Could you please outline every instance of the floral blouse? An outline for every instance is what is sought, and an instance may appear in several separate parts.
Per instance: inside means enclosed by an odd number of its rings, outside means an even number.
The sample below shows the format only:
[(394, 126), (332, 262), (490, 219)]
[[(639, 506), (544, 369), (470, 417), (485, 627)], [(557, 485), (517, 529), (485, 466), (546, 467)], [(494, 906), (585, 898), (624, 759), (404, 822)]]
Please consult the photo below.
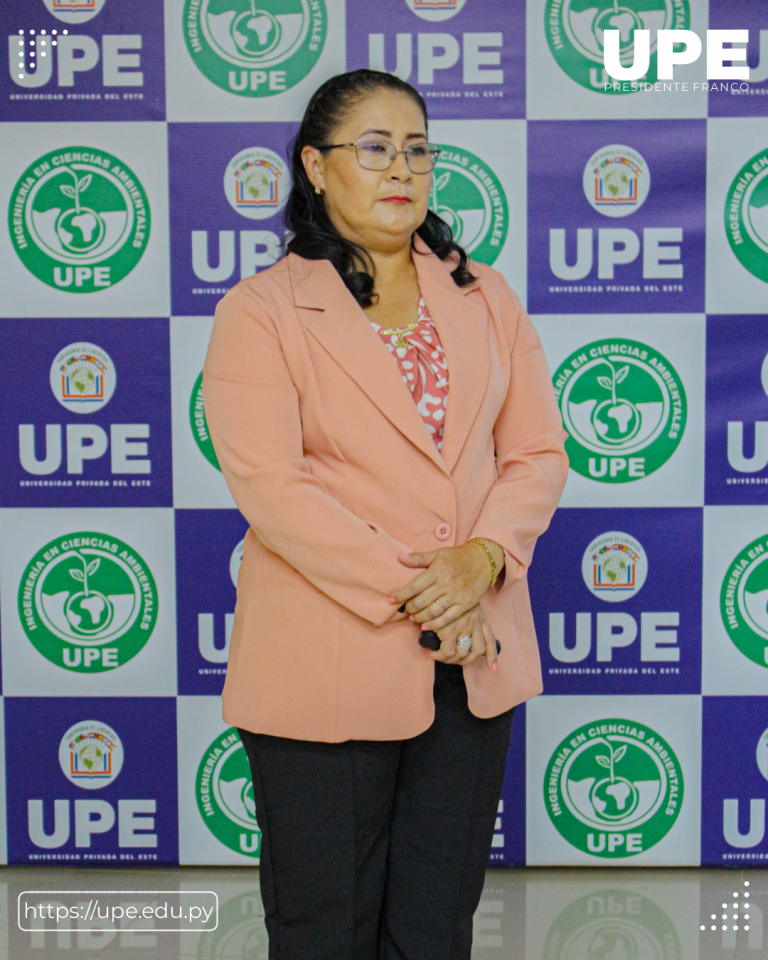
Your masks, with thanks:
[(448, 394), (448, 375), (446, 358), (436, 329), (427, 309), (423, 296), (420, 296), (418, 307), (418, 321), (415, 329), (401, 335), (410, 344), (408, 348), (397, 347), (398, 334), (386, 335), (381, 333), (382, 329), (394, 329), (390, 327), (384, 328), (372, 321), (372, 325), (396, 360), (404, 382), (409, 389), (427, 430), (432, 436), (438, 450), (441, 451)]

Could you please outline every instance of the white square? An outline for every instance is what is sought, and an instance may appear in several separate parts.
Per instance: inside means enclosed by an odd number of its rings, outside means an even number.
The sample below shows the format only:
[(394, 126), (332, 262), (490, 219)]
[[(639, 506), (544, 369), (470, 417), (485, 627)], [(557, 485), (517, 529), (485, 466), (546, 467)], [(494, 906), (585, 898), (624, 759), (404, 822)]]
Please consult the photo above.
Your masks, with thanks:
[[(632, 696), (543, 696), (528, 702), (526, 713), (526, 856), (528, 865), (587, 865), (607, 868), (649, 866), (700, 865), (701, 738), (702, 734), (701, 698), (697, 696)], [(645, 743), (628, 751), (610, 750), (615, 766), (595, 760), (599, 751), (608, 762), (608, 739), (589, 733), (584, 746), (573, 747), (558, 771), (557, 758), (560, 747), (579, 731), (609, 735), (601, 726), (613, 721), (627, 721), (630, 734), (623, 738), (624, 746)], [(599, 806), (605, 793), (598, 778), (603, 768), (610, 772), (611, 783), (624, 787), (624, 794), (614, 793), (617, 810), (635, 808), (634, 826), (623, 826), (618, 812), (612, 822), (613, 830), (596, 828), (593, 823), (610, 822)], [(569, 802), (560, 801), (557, 823), (584, 842), (584, 849), (566, 839), (555, 826), (549, 809), (550, 797), (559, 798), (560, 771), (569, 780)], [(653, 752), (662, 759), (653, 760), (651, 738), (659, 737), (675, 754)], [(587, 847), (608, 850), (611, 843), (620, 854), (616, 857), (587, 852)], [(676, 774), (682, 777), (682, 803), (677, 803), (673, 782)], [(621, 853), (630, 842), (644, 849), (628, 856)], [(665, 816), (676, 816), (670, 828), (665, 828)], [(662, 769), (670, 771), (665, 789), (662, 778)], [(573, 763), (573, 777), (569, 777), (568, 762)], [(577, 782), (576, 777), (586, 772), (590, 775)], [(644, 820), (642, 805), (649, 806)], [(626, 757), (624, 768), (618, 765)]]
[[(725, 218), (731, 214), (732, 186), (738, 179), (739, 172), (758, 153), (765, 154), (768, 147), (768, 118), (747, 117), (741, 118), (709, 118), (707, 126), (706, 282), (706, 312), (714, 314), (763, 314), (768, 308), (768, 280), (763, 280), (748, 270), (737, 257), (731, 244)], [(764, 251), (759, 248), (748, 235), (741, 237), (740, 250), (752, 249), (755, 263), (761, 264), (764, 276), (768, 279), (768, 219), (762, 227)]]
[[(738, 624), (734, 634), (724, 621), (724, 615), (730, 624), (734, 623), (724, 606), (722, 594), (725, 581), (730, 579), (741, 555), (759, 537), (765, 550), (768, 545), (768, 507), (748, 506), (709, 506), (704, 508), (703, 608), (702, 653), (702, 694), (707, 695), (768, 695), (768, 639), (761, 637), (757, 632), (744, 630), (744, 618), (739, 609), (745, 602), (738, 589), (739, 581), (749, 575), (749, 568), (745, 567), (743, 577), (737, 577), (733, 617)], [(746, 638), (752, 653), (762, 653), (763, 665), (744, 654), (732, 640), (732, 636)], [(753, 610), (757, 600), (750, 604)]]
[(564, 360), (574, 352), (595, 341), (613, 338), (624, 338), (644, 343), (656, 350), (672, 365), (682, 381), (686, 396), (687, 421), (678, 445), (667, 461), (647, 476), (625, 482), (602, 482), (580, 474), (571, 468), (560, 505), (571, 507), (669, 507), (702, 506), (704, 501), (705, 371), (706, 320), (702, 314), (615, 314), (598, 316), (550, 315), (533, 317), (553, 375)]
[(669, 955), (663, 945), (675, 945), (674, 956), (682, 960), (699, 960), (699, 879), (683, 879), (676, 875), (662, 879), (657, 872), (646, 878), (639, 874), (633, 879), (622, 876), (595, 875), (591, 872), (576, 879), (563, 879), (563, 874), (553, 877), (536, 873), (525, 883), (526, 903), (526, 942), (525, 957), (531, 960), (560, 955), (551, 948), (567, 943), (570, 948), (565, 955), (575, 957), (648, 957)]
[(236, 506), (221, 472), (207, 458), (204, 451), (211, 452), (212, 445), (208, 437), (207, 427), (197, 410), (197, 417), (193, 416), (193, 410), (214, 318), (206, 317), (171, 318), (170, 324), (174, 507), (192, 509), (218, 508), (230, 509)]
[[(3, 170), (0, 204), (3, 210), (16, 209), (17, 185), (28, 166), (56, 150), (57, 162), (53, 169), (67, 169), (75, 180), (75, 168), (64, 159), (71, 148), (84, 148), (102, 164), (124, 164), (140, 183), (149, 208), (149, 231), (141, 257), (123, 277), (107, 287), (76, 293), (77, 270), (120, 270), (118, 258), (132, 258), (132, 246), (140, 241), (138, 233), (116, 241), (116, 256), (90, 260), (82, 250), (75, 255), (62, 245), (61, 237), (73, 238), (57, 220), (55, 224), (40, 220), (41, 237), (62, 249), (57, 256), (43, 257), (31, 242), (26, 249), (35, 253), (38, 272), (48, 278), (44, 283), (19, 257), (12, 234), (0, 230), (0, 308), (4, 317), (162, 317), (170, 314), (167, 130), (165, 122), (105, 122), (71, 123), (0, 123), (0, 165)], [(93, 229), (103, 229), (105, 239), (116, 211), (100, 210), (99, 177), (92, 173), (79, 179), (78, 186), (87, 191), (75, 199), (91, 222), (83, 226), (82, 242), (93, 237)], [(126, 178), (125, 203), (133, 202), (137, 226), (143, 199), (131, 176)], [(19, 221), (34, 214), (23, 205), (19, 207)], [(64, 195), (74, 197), (73, 186), (63, 183), (71, 192)], [(69, 283), (65, 290), (57, 287), (56, 283)], [(82, 259), (83, 266), (71, 266)]]
[[(585, 48), (594, 47), (593, 60), (578, 54), (577, 61), (585, 66), (584, 82), (591, 86), (584, 86), (565, 72), (554, 57), (547, 40), (545, 19), (553, 8), (553, 0), (526, 0), (526, 80), (527, 118), (535, 120), (690, 118), (707, 117), (708, 95), (701, 88), (702, 81), (706, 81), (706, 51), (691, 65), (674, 67), (674, 81), (678, 83), (678, 88), (609, 94), (591, 88), (613, 80), (604, 73), (595, 19), (591, 25), (582, 18), (597, 17), (612, 4), (599, 0), (579, 10)], [(708, 0), (686, 0), (686, 6), (690, 6), (690, 30), (705, 38), (708, 21)], [(660, 1), (657, 5), (661, 13), (668, 11), (667, 29), (673, 12), (673, 3)], [(556, 21), (570, 0), (565, 0), (557, 6)], [(649, 21), (647, 28), (654, 34), (657, 27), (656, 21)], [(575, 49), (567, 35), (564, 39), (565, 49)], [(635, 4), (622, 5), (623, 10), (634, 10)], [(682, 87), (683, 81), (689, 85), (686, 92)], [(694, 81), (700, 85), (694, 92)], [(664, 26), (663, 15), (658, 25)]]
[[(252, 122), (265, 121), (293, 121), (299, 119), (313, 92), (329, 77), (344, 72), (346, 68), (346, 28), (344, 0), (321, 0), (327, 12), (326, 40), (318, 59), (303, 79), (283, 92), (265, 96), (241, 96), (218, 86), (201, 71), (187, 48), (185, 37), (185, 0), (165, 0), (165, 36), (166, 114), (169, 122), (218, 121)], [(238, 75), (238, 83), (247, 74), (259, 71), (242, 70), (236, 65), (232, 68)], [(198, 17), (205, 4), (199, 4), (194, 8)], [(203, 46), (208, 49), (204, 35), (200, 42), (201, 58)], [(306, 11), (305, 16), (309, 16), (309, 3), (302, 4)], [(285, 67), (285, 63), (274, 63), (276, 67)], [(255, 80), (262, 83), (258, 75)]]
[[(62, 508), (0, 509), (0, 612), (2, 619), (2, 659), (4, 694), (17, 696), (175, 696), (177, 689), (174, 517), (172, 509), (160, 508)], [(95, 568), (88, 562), (91, 579), (90, 591), (99, 601), (99, 609), (90, 613), (69, 603), (78, 596), (72, 589), (67, 602), (37, 600), (36, 592), (29, 601), (36, 611), (34, 634), (26, 631), (21, 618), (25, 606), (23, 584), (33, 568), (31, 562), (42, 549), (54, 541), (60, 556), (80, 549), (81, 543), (63, 547), (65, 541), (86, 532), (118, 546), (117, 557), (125, 545), (135, 571), (139, 613), (132, 619), (124, 613), (127, 601), (98, 586), (112, 582), (109, 565), (101, 558)], [(53, 623), (60, 641), (63, 622), (71, 639), (68, 644), (54, 642), (45, 646), (57, 659), (69, 651), (72, 667), (67, 668), (40, 652), (29, 637), (34, 635), (38, 644), (43, 624)], [(87, 616), (106, 624), (109, 616), (115, 625), (120, 615), (132, 629), (114, 632), (108, 641), (86, 632), (91, 624)], [(146, 615), (149, 637), (138, 650), (130, 646)], [(147, 573), (139, 571), (137, 564), (149, 571), (157, 591), (151, 590), (151, 580), (138, 581)], [(86, 653), (97, 652), (100, 656), (85, 669)], [(33, 571), (35, 585), (46, 570), (42, 567)], [(83, 627), (75, 632), (70, 626), (74, 621)], [(145, 599), (149, 592), (150, 606)]]
[[(227, 750), (221, 747), (221, 739), (230, 728), (222, 719), (222, 703), (219, 697), (182, 697), (177, 698), (179, 829), (179, 864), (242, 865), (257, 866), (259, 859), (237, 851), (238, 844), (250, 845), (254, 843), (254, 830), (247, 827), (248, 820), (255, 822), (252, 811), (253, 799), (250, 772), (239, 737)], [(232, 767), (219, 762), (236, 751), (238, 756), (235, 765), (248, 783), (238, 784), (227, 771)], [(217, 754), (205, 774), (202, 765), (206, 757)], [(208, 801), (201, 801), (203, 787)]]
[[(526, 254), (527, 232), (527, 126), (524, 120), (435, 120), (429, 126), (430, 141), (446, 146), (453, 145), (460, 149), (458, 155), (454, 157), (453, 170), (443, 165), (450, 163), (452, 155), (445, 151), (438, 162), (430, 205), (433, 210), (440, 202), (441, 184), (446, 173), (451, 177), (461, 177), (458, 171), (465, 162), (464, 175), (486, 203), (485, 223), (479, 232), (474, 225), (475, 210), (449, 210), (448, 218), (459, 225), (454, 236), (471, 257), (475, 256), (484, 262), (490, 262), (489, 251), (496, 257), (491, 265), (502, 273), (525, 305), (527, 298), (527, 261)], [(497, 231), (495, 199), (488, 191), (489, 186), (503, 189), (507, 203), (507, 221), (502, 228), (502, 237), (494, 236)], [(472, 169), (476, 162), (470, 157), (461, 154), (462, 147), (480, 160), (480, 178)], [(448, 180), (445, 187), (453, 186)]]

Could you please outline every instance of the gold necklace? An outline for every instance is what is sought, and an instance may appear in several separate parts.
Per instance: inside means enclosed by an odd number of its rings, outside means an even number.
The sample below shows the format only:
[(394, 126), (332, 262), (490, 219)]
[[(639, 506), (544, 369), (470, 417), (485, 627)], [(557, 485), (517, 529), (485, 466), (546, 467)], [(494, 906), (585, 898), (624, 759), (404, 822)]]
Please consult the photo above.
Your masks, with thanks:
[(405, 333), (414, 331), (418, 325), (418, 321), (405, 327), (399, 328), (392, 328), (382, 329), (381, 333), (386, 336), (396, 335), (397, 337), (395, 342), (397, 347), (406, 348), (410, 346), (410, 342), (404, 339), (403, 334)]

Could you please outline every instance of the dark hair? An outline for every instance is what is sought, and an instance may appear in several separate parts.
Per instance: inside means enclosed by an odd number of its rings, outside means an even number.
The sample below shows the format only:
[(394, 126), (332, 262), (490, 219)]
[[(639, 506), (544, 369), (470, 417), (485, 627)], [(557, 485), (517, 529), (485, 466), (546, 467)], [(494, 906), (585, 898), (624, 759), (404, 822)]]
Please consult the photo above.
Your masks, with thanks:
[[(333, 76), (318, 88), (309, 101), (297, 135), (290, 144), (293, 183), (286, 209), (286, 225), (292, 235), (286, 245), (287, 250), (309, 260), (328, 259), (337, 270), (347, 287), (361, 306), (370, 306), (375, 298), (374, 286), (375, 268), (369, 254), (359, 245), (343, 237), (328, 217), (323, 197), (316, 193), (307, 176), (301, 157), (302, 149), (308, 145), (316, 147), (327, 144), (349, 110), (369, 95), (381, 89), (391, 90), (409, 96), (420, 108), (427, 124), (427, 112), (424, 100), (413, 87), (392, 74), (368, 69), (361, 69)], [(454, 241), (451, 227), (430, 210), (424, 221), (415, 231), (442, 261), (453, 255), (458, 261), (451, 275), (458, 286), (463, 286), (477, 279), (468, 271), (468, 258), (462, 247)]]

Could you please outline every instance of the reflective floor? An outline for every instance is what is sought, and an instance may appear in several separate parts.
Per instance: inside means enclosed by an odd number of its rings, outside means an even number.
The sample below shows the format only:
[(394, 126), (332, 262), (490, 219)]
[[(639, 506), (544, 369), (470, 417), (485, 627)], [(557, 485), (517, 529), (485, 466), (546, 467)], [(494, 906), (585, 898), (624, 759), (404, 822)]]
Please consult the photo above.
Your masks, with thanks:
[[(768, 956), (768, 939), (764, 939), (763, 921), (768, 918), (768, 871), (658, 870), (567, 870), (532, 868), (521, 870), (490, 870), (475, 918), (473, 960), (742, 960), (765, 960)], [(100, 870), (12, 867), (0, 868), (0, 958), (14, 960), (29, 958), (168, 960), (268, 960), (257, 869), (221, 868), (183, 868), (176, 870)], [(119, 900), (122, 891), (171, 891), (214, 890), (219, 897), (219, 924), (213, 933), (172, 933), (138, 929), (142, 921), (103, 922), (97, 932), (87, 932), (75, 923), (57, 933), (19, 930), (17, 908), (19, 893), (31, 890), (111, 890)]]

